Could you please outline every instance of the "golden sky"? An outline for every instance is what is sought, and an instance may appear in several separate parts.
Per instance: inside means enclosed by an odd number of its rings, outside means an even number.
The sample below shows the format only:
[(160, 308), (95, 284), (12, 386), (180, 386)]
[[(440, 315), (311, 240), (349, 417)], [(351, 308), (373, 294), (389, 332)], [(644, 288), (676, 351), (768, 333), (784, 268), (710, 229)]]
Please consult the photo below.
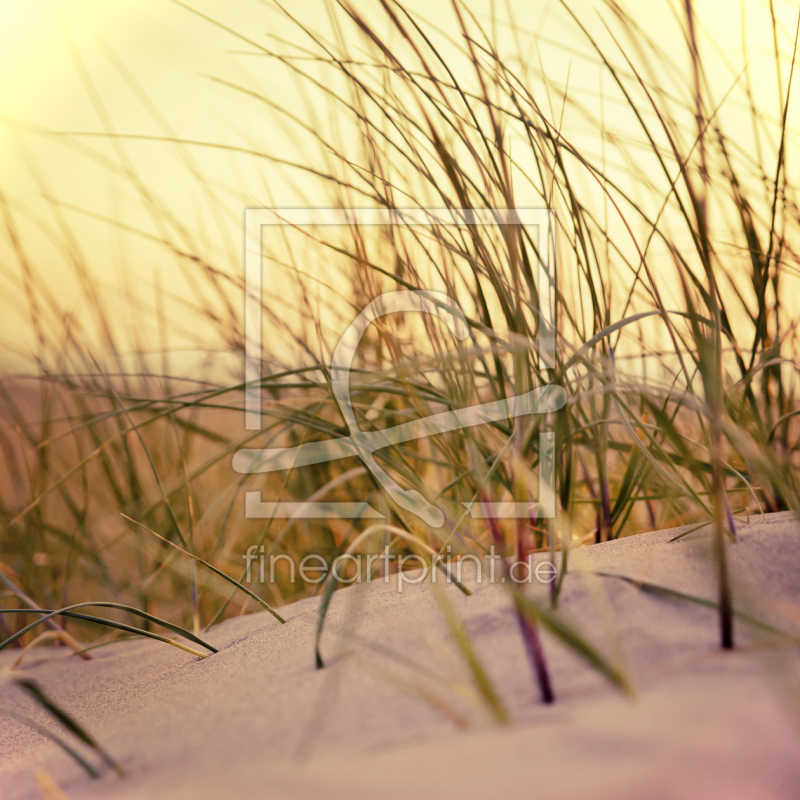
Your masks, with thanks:
[[(270, 110), (210, 77), (256, 88), (278, 105), (302, 114), (302, 106), (287, 71), (230, 34), (169, 0), (5, 0), (0, 6), (0, 69), (4, 87), (0, 102), (0, 184), (37, 276), (77, 315), (82, 314), (75, 276), (66, 262), (64, 234), (46, 197), (55, 198), (96, 284), (112, 296), (125, 286), (139, 302), (120, 303), (120, 319), (133, 326), (139, 318), (147, 339), (156, 334), (152, 315), (145, 312), (161, 289), (179, 297), (187, 293), (186, 279), (162, 250), (93, 216), (152, 231), (153, 225), (124, 170), (129, 163), (139, 180), (179, 222), (198, 236), (226, 269), (239, 269), (242, 209), (249, 205), (297, 206), (307, 203), (310, 184), (260, 159), (198, 147), (189, 147), (193, 165), (213, 187), (220, 204), (216, 222), (177, 149), (160, 142), (122, 139), (123, 155), (102, 136), (53, 135), (109, 132), (160, 137), (166, 125), (183, 139), (251, 146), (279, 156), (297, 157), (298, 149), (310, 144), (295, 132), (289, 136)], [(558, 2), (531, 0), (509, 3), (517, 26), (516, 38), (502, 21), (507, 15), (505, 2), (471, 2), (470, 6), (488, 27), (491, 10), (496, 11), (498, 48), (512, 53), (521, 41), (523, 58), (544, 69), (550, 80), (595, 103), (600, 86), (609, 98), (605, 113), (609, 128), (618, 123), (609, 78), (601, 85), (599, 63)], [(746, 44), (758, 101), (774, 117), (779, 111), (767, 0), (746, 0), (743, 18), (738, 4), (729, 0), (705, 0), (696, 4), (712, 95), (720, 101), (742, 67), (742, 18), (747, 24)], [(188, 1), (187, 5), (252, 39), (281, 50), (281, 38), (296, 45), (305, 37), (271, 2)], [(5, 240), (0, 245), (0, 282), (6, 307), (0, 315), (0, 337), (24, 350), (30, 335), (18, 265)], [(681, 33), (668, 1), (635, 0), (626, 4), (650, 34), (676, 53), (682, 51)], [(786, 85), (797, 11), (795, 3), (775, 0)], [(595, 36), (612, 46), (598, 15), (613, 23), (606, 6), (582, 0), (571, 5)], [(325, 0), (302, 0), (291, 5), (292, 14), (329, 36)], [(455, 34), (449, 2), (418, 1), (407, 4), (447, 33)], [(578, 119), (566, 118), (574, 142), (598, 153), (598, 136)], [(168, 301), (175, 330), (196, 325), (179, 302)], [(743, 98), (733, 92), (727, 120), (735, 126)], [(799, 129), (800, 100), (791, 108), (790, 125)], [(377, 4), (361, 3), (358, 7), (377, 15)], [(335, 123), (323, 107), (321, 125)]]

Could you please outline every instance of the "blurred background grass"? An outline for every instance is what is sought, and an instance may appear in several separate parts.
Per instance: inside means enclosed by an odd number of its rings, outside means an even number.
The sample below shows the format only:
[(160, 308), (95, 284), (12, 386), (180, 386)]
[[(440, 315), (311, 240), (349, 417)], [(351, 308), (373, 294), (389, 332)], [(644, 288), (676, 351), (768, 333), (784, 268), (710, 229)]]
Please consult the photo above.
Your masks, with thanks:
[[(155, 3), (92, 18), (92, 5), (52, 7), (29, 29), (15, 16), (19, 38), (58, 46), (28, 79), (50, 74), (44, 113), (26, 116), (34, 89), (11, 93), (3, 116), (5, 180), (0, 186), (5, 351), (0, 389), (0, 569), (9, 581), (8, 604), (35, 602), (46, 609), (96, 599), (116, 600), (197, 629), (257, 604), (119, 515), (137, 520), (239, 580), (244, 572), (243, 554), (252, 543), (292, 557), (341, 554), (366, 523), (337, 520), (247, 520), (244, 491), (260, 490), (264, 500), (364, 499), (428, 545), (481, 554), (499, 536), (518, 552), (587, 544), (661, 527), (715, 521), (720, 545), (735, 516), (798, 507), (796, 147), (792, 91), (797, 16), (790, 4), (688, 4), (623, 5), (607, 0), (595, 11), (586, 4), (523, 4), (304, 4), (300, 6)], [(382, 428), (435, 412), (499, 398), (551, 380), (568, 388), (569, 404), (555, 416), (558, 526), (535, 520), (495, 532), (463, 515), (461, 503), (474, 497), (535, 499), (540, 419), (474, 428), (380, 451), (379, 462), (404, 486), (416, 488), (445, 510), (445, 526), (432, 530), (391, 502), (355, 459), (260, 476), (234, 474), (230, 458), (239, 447), (277, 447), (347, 434), (330, 389), (329, 358), (345, 327), (377, 293), (405, 288), (444, 290), (462, 305), (472, 336), (460, 344), (431, 319), (386, 317), (371, 327), (358, 350), (350, 391), (361, 429)], [(258, 207), (550, 207), (557, 213), (556, 369), (543, 371), (535, 350), (539, 326), (534, 246), (521, 230), (506, 238), (499, 229), (297, 229), (264, 236), (263, 431), (244, 431), (242, 209)], [(276, 606), (314, 592), (320, 587), (290, 581), (284, 561), (274, 583), (251, 588)], [(387, 535), (364, 546), (404, 552), (405, 540)]]

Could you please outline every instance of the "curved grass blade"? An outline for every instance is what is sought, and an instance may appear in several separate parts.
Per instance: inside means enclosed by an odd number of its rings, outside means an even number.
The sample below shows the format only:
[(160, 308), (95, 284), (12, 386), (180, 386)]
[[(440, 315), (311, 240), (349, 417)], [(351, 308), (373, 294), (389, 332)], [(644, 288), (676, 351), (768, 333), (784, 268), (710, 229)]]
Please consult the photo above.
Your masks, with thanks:
[(520, 610), (528, 617), (539, 623), (571, 650), (591, 666), (606, 677), (612, 684), (628, 695), (633, 695), (633, 690), (627, 677), (622, 670), (610, 662), (574, 628), (556, 613), (551, 610), (541, 606), (525, 595), (522, 591), (515, 587), (511, 587), (515, 602)]
[(87, 773), (91, 778), (98, 778), (100, 775), (96, 768), (83, 758), (83, 756), (74, 749), (66, 742), (47, 728), (30, 718), (14, 710), (0, 706), (0, 715), (4, 715), (24, 724), (28, 726), (44, 737), (48, 739), (57, 745), (79, 764)]
[(125, 774), (121, 766), (72, 716), (65, 711), (46, 694), (37, 683), (29, 679), (16, 679), (16, 684), (25, 691), (77, 738), (98, 753), (102, 760), (121, 777)]
[[(598, 571), (592, 573), (604, 577), (618, 578), (625, 581), (648, 593), (672, 597), (696, 604), (717, 611), (720, 603), (665, 586), (632, 576), (606, 571)], [(733, 609), (731, 614), (744, 622), (767, 632), (784, 636), (790, 636), (787, 632), (769, 624), (749, 614)]]
[[(439, 554), (427, 545), (404, 530), (391, 525), (378, 523), (365, 529), (348, 547), (343, 555), (351, 554), (369, 535), (378, 532), (387, 531), (408, 542), (421, 548), (434, 558), (436, 566), (444, 570), (450, 580), (465, 594), (469, 595), (473, 593), (454, 577), (447, 567), (443, 565), (438, 558)], [(331, 599), (338, 582), (331, 569), (326, 577), (320, 603), (317, 628), (315, 640), (315, 661), (317, 669), (323, 668), (324, 664), (320, 651), (320, 642), (326, 616)]]
[[(83, 620), (125, 632), (163, 642), (203, 659), (209, 655), (167, 637), (139, 628), (103, 618), (72, 612), (52, 612), (48, 610), (12, 609), (4, 609), (1, 613), (43, 613), (47, 614), (54, 613), (70, 618)], [(79, 655), (97, 647), (103, 646), (112, 642), (103, 642), (86, 647), (74, 654)], [(0, 649), (5, 646), (5, 642), (0, 643)], [(117, 641), (124, 641), (123, 638)]]
[(510, 720), (508, 712), (504, 705), (500, 696), (484, 667), (465, 628), (452, 605), (447, 598), (441, 586), (434, 584), (434, 593), (445, 618), (446, 623), (462, 657), (466, 663), (477, 691), (492, 715), (499, 724), (507, 724)]
[(250, 589), (199, 557), (189, 552), (175, 543), (168, 540), (148, 527), (124, 514), (120, 515), (132, 523), (146, 530), (161, 540), (170, 545), (191, 558), (201, 563), (213, 572), (232, 584), (250, 597), (255, 600), (275, 617), (280, 623), (285, 623), (285, 619), (267, 603)]
[[(97, 607), (114, 608), (122, 610), (145, 619), (169, 630), (217, 654), (218, 650), (191, 632), (148, 613), (132, 607), (116, 603), (102, 602), (87, 602), (71, 605), (58, 610), (28, 609), (4, 609), (1, 613), (40, 613), (46, 615), (27, 626), (0, 643), (0, 650), (5, 648), (29, 631), (51, 618), (59, 615), (74, 616), (70, 613), (75, 609), (87, 607)], [(141, 635), (155, 637), (179, 646), (179, 644), (149, 632), (100, 618), (94, 618), (90, 620), (99, 622), (110, 627), (115, 627)], [(81, 619), (83, 615), (73, 615)]]

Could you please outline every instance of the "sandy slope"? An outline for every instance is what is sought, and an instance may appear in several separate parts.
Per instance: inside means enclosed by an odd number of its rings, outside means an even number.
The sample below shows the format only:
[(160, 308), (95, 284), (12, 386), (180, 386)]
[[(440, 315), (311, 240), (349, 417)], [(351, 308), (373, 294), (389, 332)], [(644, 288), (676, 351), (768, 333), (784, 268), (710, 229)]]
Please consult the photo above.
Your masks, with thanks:
[[(554, 707), (541, 706), (503, 586), (481, 583), (471, 597), (447, 590), (515, 722), (497, 728), (473, 694), (430, 586), (407, 587), (401, 595), (393, 584), (373, 583), (343, 590), (335, 594), (322, 648), (330, 667), (315, 671), (312, 646), (318, 600), (307, 600), (285, 607), (286, 626), (263, 613), (228, 621), (207, 634), (221, 652), (203, 661), (154, 641), (122, 642), (99, 649), (88, 663), (57, 650), (34, 653), (23, 669), (86, 725), (126, 767), (129, 776), (89, 779), (65, 755), (19, 724), (0, 718), (0, 797), (9, 800), (40, 797), (33, 774), (44, 767), (70, 798), (314, 798), (475, 797), (599, 798), (768, 799), (800, 798), (800, 655), (797, 647), (775, 645), (774, 638), (737, 622), (737, 637), (745, 645), (734, 653), (718, 652), (716, 614), (700, 605), (650, 594), (616, 577), (589, 577), (577, 571), (565, 580), (562, 609), (608, 655), (622, 657), (638, 693), (628, 700), (551, 637), (544, 637), (558, 699)], [(800, 629), (800, 527), (790, 514), (777, 514), (742, 527), (730, 553), (741, 608), (796, 634)], [(713, 570), (704, 537), (696, 534), (669, 544), (674, 531), (661, 531), (571, 553), (571, 568), (624, 573), (713, 599)], [(51, 725), (13, 685), (0, 686), (0, 705), (20, 709)], [(421, 700), (399, 680), (430, 692), (439, 704)], [(436, 671), (440, 678), (419, 674), (407, 660)], [(7, 665), (15, 654), (1, 653), (0, 664)]]

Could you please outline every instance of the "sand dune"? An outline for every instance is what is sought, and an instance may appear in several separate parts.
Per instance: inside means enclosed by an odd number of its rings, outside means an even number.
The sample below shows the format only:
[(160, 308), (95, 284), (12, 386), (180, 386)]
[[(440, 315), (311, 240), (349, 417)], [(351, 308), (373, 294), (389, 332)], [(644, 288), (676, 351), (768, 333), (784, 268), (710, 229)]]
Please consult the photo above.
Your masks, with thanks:
[[(70, 798), (316, 798), (501, 797), (574, 798), (788, 799), (800, 797), (800, 659), (796, 645), (738, 619), (736, 652), (720, 652), (715, 611), (696, 603), (647, 592), (622, 578), (591, 575), (592, 571), (621, 573), (713, 600), (714, 569), (702, 531), (670, 543), (677, 531), (660, 531), (572, 552), (561, 603), (562, 610), (606, 655), (623, 663), (636, 692), (627, 698), (547, 633), (543, 634), (557, 699), (553, 706), (541, 705), (504, 586), (473, 582), (470, 598), (449, 586), (446, 590), (514, 721), (498, 727), (472, 693), (468, 673), (451, 640), (437, 597), (428, 583), (398, 592), (393, 582), (354, 586), (335, 593), (323, 641), (327, 669), (314, 669), (313, 645), (318, 599), (305, 600), (285, 607), (286, 626), (264, 612), (230, 620), (212, 629), (206, 636), (221, 652), (203, 660), (150, 640), (121, 642), (98, 649), (90, 662), (68, 655), (64, 649), (34, 651), (20, 670), (77, 717), (127, 769), (125, 779), (110, 773), (92, 781), (58, 749), (19, 723), (0, 718), (0, 797), (15, 800), (41, 797), (34, 775), (43, 768)], [(751, 520), (729, 549), (738, 609), (796, 636), (800, 628), (800, 525), (788, 512)], [(56, 728), (11, 682), (0, 687), (0, 705), (17, 709)], [(8, 666), (17, 653), (2, 652), (0, 664)]]

